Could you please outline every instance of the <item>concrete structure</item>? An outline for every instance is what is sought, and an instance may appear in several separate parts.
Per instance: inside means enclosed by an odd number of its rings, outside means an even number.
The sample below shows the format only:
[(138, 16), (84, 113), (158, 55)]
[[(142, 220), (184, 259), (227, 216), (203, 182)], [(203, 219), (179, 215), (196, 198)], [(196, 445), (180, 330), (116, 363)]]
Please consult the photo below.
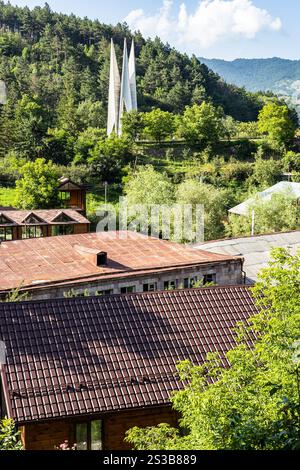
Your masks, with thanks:
[(122, 132), (122, 120), (124, 112), (129, 112), (133, 110), (137, 110), (136, 70), (134, 45), (134, 41), (132, 41), (130, 56), (128, 60), (127, 42), (125, 37), (124, 42), (122, 73), (121, 80), (118, 66), (113, 40), (111, 42), (110, 73), (109, 89), (108, 110), (107, 133), (109, 135), (114, 132), (121, 137)]
[(135, 232), (101, 232), (84, 234), (8, 242), (0, 244), (0, 294), (5, 295), (12, 289), (22, 286), (22, 291), (28, 291), (33, 298), (42, 299), (62, 297), (67, 293), (81, 296), (87, 292), (91, 295), (96, 295), (163, 290), (193, 287), (197, 282), (235, 285), (243, 283), (243, 258), (213, 254), (167, 241), (149, 237)]
[(119, 114), (120, 86), (121, 86), (120, 77), (117, 61), (113, 40), (111, 40), (111, 45), (110, 68), (109, 92), (108, 105), (108, 111), (107, 134), (110, 135), (113, 131), (117, 134), (118, 132)]
[(149, 426), (164, 422), (176, 425), (176, 416), (170, 405), (170, 394), (181, 389), (183, 384), (179, 379), (176, 366), (181, 360), (189, 360), (199, 366), (206, 360), (207, 353), (220, 352), (222, 367), (228, 367), (228, 362), (224, 354), (236, 345), (235, 325), (239, 322), (249, 325), (249, 318), (259, 312), (250, 290), (242, 285), (210, 288), (122, 295), (15, 303), (0, 302), (0, 340), (3, 346), (0, 392), (0, 417), (7, 415), (14, 419), (22, 433), (23, 444), (27, 450), (53, 450), (67, 439), (71, 446), (76, 442), (78, 450), (124, 450), (130, 447), (124, 442), (125, 432), (133, 426)]
[(272, 249), (277, 247), (289, 249), (292, 254), (296, 254), (296, 251), (300, 249), (300, 231), (291, 231), (293, 232), (278, 233), (248, 237), (243, 237), (231, 239), (212, 241), (196, 245), (195, 248), (207, 251), (211, 253), (221, 254), (229, 256), (243, 256), (244, 260), (244, 270), (246, 274), (246, 284), (252, 284), (256, 282), (260, 270), (267, 266), (270, 259), (270, 253)]

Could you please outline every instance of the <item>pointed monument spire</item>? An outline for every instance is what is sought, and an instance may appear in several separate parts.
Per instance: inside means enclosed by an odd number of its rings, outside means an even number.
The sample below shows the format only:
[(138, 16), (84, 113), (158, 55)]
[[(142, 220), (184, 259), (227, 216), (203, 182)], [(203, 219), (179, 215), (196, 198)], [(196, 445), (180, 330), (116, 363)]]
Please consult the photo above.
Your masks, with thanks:
[(135, 49), (134, 40), (132, 40), (131, 50), (129, 60), (129, 77), (131, 94), (132, 108), (133, 110), (137, 110), (137, 98), (136, 77), (136, 66), (135, 53)]
[(126, 111), (129, 112), (132, 110), (132, 103), (130, 86), (129, 73), (128, 61), (127, 42), (125, 37), (124, 41), (123, 64), (121, 84), (120, 104), (119, 109), (119, 135), (123, 134), (122, 133), (122, 119), (124, 112), (124, 105)]
[(109, 90), (108, 107), (107, 135), (110, 135), (114, 131), (118, 134), (119, 112), (119, 108), (120, 86), (120, 77), (115, 50), (113, 40), (111, 40), (110, 70)]

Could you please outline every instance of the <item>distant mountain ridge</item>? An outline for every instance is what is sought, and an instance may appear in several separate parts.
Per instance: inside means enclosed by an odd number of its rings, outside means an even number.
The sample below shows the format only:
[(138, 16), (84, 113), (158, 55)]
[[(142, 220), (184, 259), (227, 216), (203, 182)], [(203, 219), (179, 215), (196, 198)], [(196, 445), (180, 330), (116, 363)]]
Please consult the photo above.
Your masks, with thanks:
[(199, 58), (200, 62), (206, 65), (215, 72), (225, 79), (226, 82), (234, 84), (240, 87), (245, 87), (247, 90), (255, 92), (260, 91), (271, 91), (281, 97), (285, 97), (287, 101), (297, 107), (300, 113), (300, 60), (292, 60), (275, 57), (268, 59), (237, 59), (233, 61), (228, 61), (217, 59), (213, 59)]

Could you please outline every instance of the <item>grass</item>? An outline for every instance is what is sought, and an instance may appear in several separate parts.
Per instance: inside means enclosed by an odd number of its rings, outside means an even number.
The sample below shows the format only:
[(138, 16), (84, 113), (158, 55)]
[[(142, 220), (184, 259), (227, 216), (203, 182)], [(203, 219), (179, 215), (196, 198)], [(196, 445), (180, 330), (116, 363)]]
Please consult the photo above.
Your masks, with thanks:
[(15, 197), (16, 191), (14, 188), (8, 188), (0, 187), (0, 206), (13, 206), (14, 204)]

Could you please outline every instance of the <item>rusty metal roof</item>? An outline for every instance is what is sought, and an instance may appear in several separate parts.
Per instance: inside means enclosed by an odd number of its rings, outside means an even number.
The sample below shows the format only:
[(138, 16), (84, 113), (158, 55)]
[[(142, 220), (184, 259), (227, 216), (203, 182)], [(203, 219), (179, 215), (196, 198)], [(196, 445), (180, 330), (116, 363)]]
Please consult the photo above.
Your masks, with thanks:
[[(150, 273), (165, 269), (209, 263), (219, 263), (235, 259), (234, 257), (211, 253), (191, 248), (175, 243), (150, 237), (134, 232), (98, 232), (64, 236), (3, 242), (0, 246), (0, 292), (21, 286), (25, 288), (35, 286), (39, 283), (46, 285), (61, 283), (67, 284), (86, 280), (111, 278), (117, 276), (129, 276), (133, 274)], [(107, 265), (99, 267), (91, 262), (76, 249), (77, 245), (108, 253)]]

